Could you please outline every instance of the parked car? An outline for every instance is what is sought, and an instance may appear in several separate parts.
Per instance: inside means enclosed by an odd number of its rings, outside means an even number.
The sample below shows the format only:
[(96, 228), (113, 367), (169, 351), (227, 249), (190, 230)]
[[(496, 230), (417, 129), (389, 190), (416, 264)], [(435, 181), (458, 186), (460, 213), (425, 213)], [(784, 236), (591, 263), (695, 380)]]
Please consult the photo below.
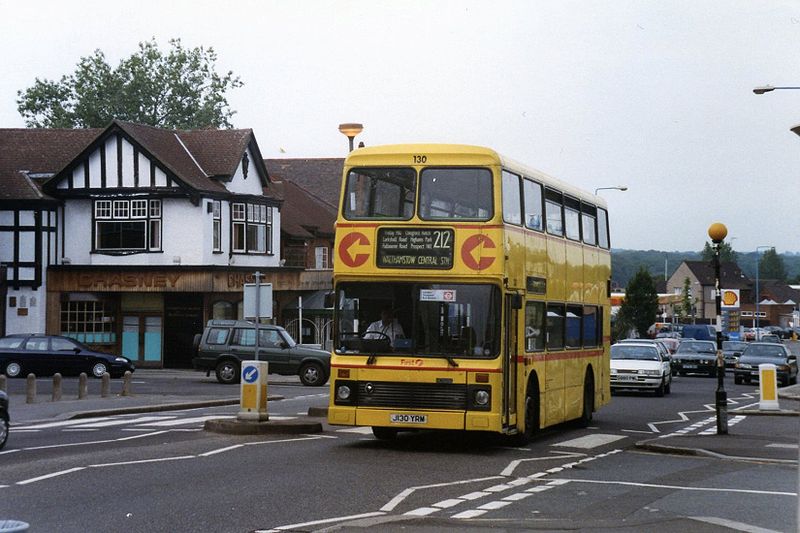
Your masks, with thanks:
[(9, 413), (9, 402), (7, 394), (4, 391), (0, 390), (0, 450), (4, 447), (9, 435), (10, 420)]
[(683, 376), (689, 373), (703, 373), (712, 376), (716, 376), (716, 343), (708, 340), (701, 340), (685, 339), (681, 343), (673, 357), (678, 373)]
[(626, 342), (614, 344), (611, 348), (611, 368), (610, 383), (612, 392), (619, 389), (653, 390), (656, 396), (662, 396), (671, 392), (671, 386), (672, 376), (669, 358), (662, 353), (654, 343), (642, 343)]
[[(683, 338), (686, 339), (706, 340), (715, 341), (716, 339), (716, 330), (714, 326), (702, 324), (693, 324), (691, 325), (684, 325), (682, 333)], [(724, 340), (727, 340), (727, 336), (723, 335)]]
[(798, 366), (797, 359), (784, 344), (776, 343), (753, 342), (749, 344), (740, 357), (734, 371), (734, 380), (736, 384), (748, 383), (759, 378), (759, 364), (775, 364), (779, 383), (784, 386), (797, 383)]
[(724, 360), (726, 368), (733, 368), (738, 360), (739, 357), (744, 350), (748, 345), (748, 343), (740, 341), (723, 341), (722, 346)]
[[(225, 384), (239, 383), (240, 378), (241, 362), (245, 360), (255, 360), (255, 324), (249, 321), (229, 320), (210, 320), (197, 340), (197, 354), (192, 361), (194, 367), (199, 370), (206, 370), (206, 376), (214, 371), (219, 382)], [(259, 325), (259, 360), (267, 361), (269, 373), (284, 375), (298, 375), (303, 384), (309, 386), (321, 386), (326, 383), (330, 374), (330, 353), (322, 350), (298, 345), (283, 327), (272, 325)]]
[(24, 377), (29, 373), (40, 375), (51, 375), (55, 373), (66, 375), (77, 375), (84, 372), (99, 379), (106, 371), (114, 378), (121, 377), (125, 371), (135, 371), (135, 365), (127, 358), (92, 350), (76, 340), (64, 336), (33, 334), (15, 334), (0, 338), (0, 372), (11, 378)]

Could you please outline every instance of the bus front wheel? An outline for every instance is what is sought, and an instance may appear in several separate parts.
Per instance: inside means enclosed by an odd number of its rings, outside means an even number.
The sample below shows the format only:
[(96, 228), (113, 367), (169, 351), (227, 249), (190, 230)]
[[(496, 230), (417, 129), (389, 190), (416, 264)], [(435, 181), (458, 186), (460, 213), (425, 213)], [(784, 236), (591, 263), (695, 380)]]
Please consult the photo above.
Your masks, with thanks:
[(524, 407), (524, 419), (525, 425), (524, 430), (520, 431), (512, 437), (512, 444), (516, 446), (523, 446), (528, 444), (536, 432), (539, 428), (539, 399), (538, 388), (532, 385), (529, 385), (526, 392)]

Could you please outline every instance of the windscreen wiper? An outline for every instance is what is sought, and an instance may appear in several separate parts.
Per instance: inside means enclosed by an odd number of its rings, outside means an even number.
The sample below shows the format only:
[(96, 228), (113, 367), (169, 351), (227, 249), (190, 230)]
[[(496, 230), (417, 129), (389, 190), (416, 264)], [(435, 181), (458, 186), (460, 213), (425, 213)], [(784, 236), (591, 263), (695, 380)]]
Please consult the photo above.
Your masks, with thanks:
[(376, 354), (375, 353), (371, 353), (373, 354), (370, 354), (366, 362), (367, 365), (371, 365), (374, 364), (376, 358)]
[(453, 367), (457, 367), (459, 366), (458, 364), (452, 356), (448, 355), (443, 355), (442, 357), (446, 359), (449, 365)]

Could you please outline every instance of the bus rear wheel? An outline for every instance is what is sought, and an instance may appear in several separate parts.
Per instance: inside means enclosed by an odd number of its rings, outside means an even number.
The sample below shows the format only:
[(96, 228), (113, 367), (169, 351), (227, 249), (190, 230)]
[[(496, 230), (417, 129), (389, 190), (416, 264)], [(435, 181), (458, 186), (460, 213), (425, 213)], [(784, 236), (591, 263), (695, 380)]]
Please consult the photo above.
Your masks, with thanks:
[(590, 369), (587, 370), (584, 382), (583, 393), (583, 404), (581, 417), (577, 420), (580, 427), (586, 427), (591, 423), (594, 409), (594, 380)]

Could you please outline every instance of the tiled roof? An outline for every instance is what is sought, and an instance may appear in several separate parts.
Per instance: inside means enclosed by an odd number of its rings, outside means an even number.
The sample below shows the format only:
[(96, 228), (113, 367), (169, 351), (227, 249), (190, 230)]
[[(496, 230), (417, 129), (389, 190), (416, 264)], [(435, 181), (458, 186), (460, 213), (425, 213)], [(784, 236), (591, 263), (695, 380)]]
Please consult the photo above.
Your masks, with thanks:
[(43, 197), (38, 188), (25, 174), (53, 174), (62, 168), (93, 139), (103, 130), (95, 129), (55, 129), (29, 128), (27, 129), (0, 129), (0, 200), (37, 200)]
[(800, 291), (793, 289), (785, 283), (777, 280), (767, 280), (761, 279), (759, 282), (759, 293), (762, 300), (767, 296), (776, 302), (781, 304), (790, 301), (790, 300), (796, 304), (800, 301)]
[[(729, 262), (720, 262), (720, 284), (722, 288), (731, 289), (750, 289), (752, 283), (750, 279), (745, 276), (739, 267), (735, 263)], [(714, 269), (710, 261), (684, 261), (687, 266), (703, 286), (713, 286), (715, 283), (715, 274)]]
[(208, 176), (231, 176), (236, 170), (244, 152), (252, 136), (252, 129), (204, 130), (176, 131), (177, 135), (193, 155)]
[(265, 164), (270, 176), (274, 179), (283, 179), (295, 183), (335, 210), (338, 206), (344, 161), (344, 158), (310, 158), (308, 159), (264, 159)]
[(283, 181), (284, 204), (284, 208), (281, 212), (281, 231), (292, 237), (303, 238), (309, 238), (315, 235), (328, 236), (332, 237), (334, 233), (334, 226), (336, 218), (336, 209), (321, 201), (308, 191), (291, 181)]

